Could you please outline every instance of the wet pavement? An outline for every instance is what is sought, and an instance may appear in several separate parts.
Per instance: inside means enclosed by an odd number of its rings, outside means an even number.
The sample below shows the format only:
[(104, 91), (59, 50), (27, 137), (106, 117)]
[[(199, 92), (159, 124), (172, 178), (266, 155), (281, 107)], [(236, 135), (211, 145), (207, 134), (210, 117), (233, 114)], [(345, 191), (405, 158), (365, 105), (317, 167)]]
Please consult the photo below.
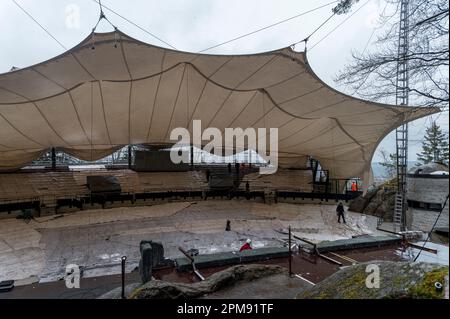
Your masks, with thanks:
[[(127, 255), (127, 283), (139, 282), (139, 277), (136, 271), (139, 259), (139, 242), (144, 239), (163, 242), (166, 258), (180, 257), (179, 245), (186, 249), (195, 248), (202, 254), (217, 252), (236, 251), (247, 238), (252, 238), (254, 247), (282, 247), (288, 237), (276, 231), (291, 226), (295, 235), (312, 240), (351, 238), (351, 236), (369, 232), (377, 221), (371, 217), (358, 214), (348, 214), (349, 225), (338, 225), (335, 220), (334, 205), (295, 205), (287, 204), (267, 205), (248, 201), (213, 200), (199, 202), (169, 203), (147, 207), (132, 207), (80, 212), (57, 218), (53, 216), (26, 223), (16, 220), (4, 220), (0, 225), (0, 258), (0, 280), (37, 278), (42, 283), (16, 287), (12, 292), (0, 293), (0, 298), (94, 298), (120, 285), (120, 258)], [(347, 250), (325, 255), (341, 262), (343, 266), (351, 265), (352, 261), (361, 262), (373, 260), (412, 260), (419, 250), (411, 247), (395, 246), (386, 246), (381, 248)], [(303, 252), (293, 255), (292, 271), (315, 284), (339, 270), (339, 266), (319, 257)], [(60, 279), (64, 276), (65, 265), (74, 263), (83, 267), (82, 289), (68, 290)], [(192, 273), (179, 273), (174, 269), (154, 271), (155, 278), (168, 281), (195, 282), (199, 279)], [(448, 265), (448, 246), (427, 243), (428, 247), (440, 247), (438, 256), (424, 250), (418, 261), (437, 262)], [(279, 265), (288, 268), (288, 258), (277, 258), (262, 263)], [(200, 270), (206, 277), (226, 267), (218, 267)], [(225, 231), (226, 220), (231, 220), (231, 231)]]
[(302, 290), (308, 288), (310, 284), (296, 277), (290, 277), (286, 274), (280, 274), (258, 279), (250, 282), (246, 282), (206, 295), (201, 298), (208, 299), (293, 299)]
[[(145, 207), (127, 207), (91, 210), (61, 215), (43, 217), (28, 223), (18, 220), (5, 220), (0, 223), (0, 280), (27, 280), (31, 277), (36, 278), (42, 283), (58, 280), (64, 276), (66, 264), (76, 264), (83, 268), (85, 278), (119, 274), (121, 269), (116, 266), (122, 256), (127, 256), (128, 261), (126, 271), (130, 272), (138, 266), (139, 257), (139, 241), (144, 240), (153, 240), (163, 243), (166, 257), (171, 258), (180, 257), (179, 245), (187, 250), (193, 248), (198, 249), (200, 254), (237, 251), (247, 238), (252, 238), (254, 248), (267, 247), (279, 247), (284, 245), (285, 236), (276, 231), (291, 226), (294, 234), (312, 240), (329, 240), (346, 238), (363, 233), (370, 233), (375, 219), (367, 216), (352, 213), (348, 214), (348, 225), (337, 224), (333, 205), (297, 205), (280, 203), (272, 205), (243, 200), (208, 200), (208, 201), (168, 203)], [(227, 220), (231, 220), (231, 231), (225, 231)]]
[[(111, 275), (92, 278), (81, 278), (81, 289), (69, 289), (65, 287), (64, 281), (60, 281), (15, 287), (11, 292), (0, 293), (0, 299), (21, 298), (74, 298), (78, 299), (95, 298), (113, 289), (121, 286), (121, 275)], [(272, 276), (248, 283), (244, 283), (235, 288), (231, 287), (221, 291), (205, 296), (205, 298), (248, 298), (250, 290), (254, 292), (252, 296), (256, 298), (294, 298), (298, 291), (311, 285), (305, 281), (296, 277), (288, 278), (288, 258), (277, 258), (257, 263), (262, 264), (280, 265), (286, 269), (286, 275), (280, 275)], [(376, 248), (369, 248), (354, 250), (338, 251), (334, 254), (324, 254), (341, 262), (344, 267), (352, 264), (351, 260), (358, 262), (364, 262), (374, 260), (406, 261), (412, 259), (418, 251), (417, 249), (401, 245), (395, 245)], [(320, 257), (301, 251), (294, 254), (292, 260), (292, 271), (313, 283), (318, 283), (339, 270), (339, 266)], [(154, 270), (153, 275), (155, 279), (173, 282), (193, 283), (199, 281), (198, 277), (192, 272), (179, 272), (174, 268)], [(140, 281), (137, 270), (126, 274), (126, 284), (135, 283)], [(201, 274), (206, 278), (214, 273), (225, 269), (228, 267), (215, 267), (200, 270)]]
[[(45, 283), (37, 283), (16, 287), (11, 292), (0, 292), (0, 299), (94, 299), (109, 291), (121, 286), (121, 275), (112, 275), (108, 276), (104, 276), (91, 278), (81, 278), (80, 284), (80, 288), (76, 288), (68, 289), (65, 284), (64, 280)], [(138, 272), (135, 271), (126, 275), (126, 284), (134, 283), (140, 280)]]

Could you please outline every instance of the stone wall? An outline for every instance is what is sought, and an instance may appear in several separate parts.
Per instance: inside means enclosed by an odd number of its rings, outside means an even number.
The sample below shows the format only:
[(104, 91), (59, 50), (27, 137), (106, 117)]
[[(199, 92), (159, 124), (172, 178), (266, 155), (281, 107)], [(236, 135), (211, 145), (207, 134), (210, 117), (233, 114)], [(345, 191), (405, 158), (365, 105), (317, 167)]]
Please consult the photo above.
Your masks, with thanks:
[[(409, 214), (411, 217), (410, 226), (411, 230), (418, 230), (422, 231), (427, 232), (431, 231), (431, 229), (439, 214), (439, 212), (419, 209), (409, 207)], [(449, 227), (449, 210), (447, 204), (437, 223), (436, 227)]]
[(412, 200), (420, 202), (431, 203), (438, 203), (443, 204), (449, 192), (449, 179), (448, 174), (445, 178), (438, 175), (430, 178), (425, 176), (421, 177), (407, 177), (407, 186), (408, 190), (407, 195), (408, 200)]
[[(448, 174), (446, 177), (437, 175), (433, 176), (427, 175), (419, 176), (409, 175), (407, 181), (408, 189), (407, 196), (408, 200), (419, 202), (443, 205), (449, 192), (449, 179)], [(434, 211), (418, 208), (408, 207), (407, 224), (411, 230), (418, 230), (428, 232), (430, 231), (439, 213), (438, 211)], [(440, 217), (436, 227), (449, 227), (449, 213), (448, 202)]]

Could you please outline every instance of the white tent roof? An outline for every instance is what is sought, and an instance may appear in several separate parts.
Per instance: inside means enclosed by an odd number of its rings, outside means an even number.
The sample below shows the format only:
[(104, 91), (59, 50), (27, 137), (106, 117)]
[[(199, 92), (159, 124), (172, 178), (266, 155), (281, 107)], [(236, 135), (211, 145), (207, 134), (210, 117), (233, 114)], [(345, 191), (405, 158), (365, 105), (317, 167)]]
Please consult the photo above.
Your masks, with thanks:
[(141, 42), (118, 31), (109, 33), (93, 33), (74, 48), (46, 62), (0, 75), (0, 169), (9, 169), (22, 166), (36, 158), (47, 148), (57, 147), (84, 160), (99, 159), (128, 144), (160, 144), (174, 143), (168, 139), (173, 127), (192, 128), (192, 120), (199, 119), (204, 127), (216, 127), (222, 130), (226, 127), (279, 128), (279, 160), (281, 165), (291, 167), (304, 165), (305, 156), (312, 155), (336, 178), (363, 177), (368, 175), (373, 154), (379, 142), (391, 131), (401, 124), (440, 111), (436, 108), (397, 107), (360, 100), (343, 94), (329, 87), (316, 76), (309, 66), (305, 53), (285, 48), (270, 52), (248, 55), (210, 55), (181, 52), (158, 47)]

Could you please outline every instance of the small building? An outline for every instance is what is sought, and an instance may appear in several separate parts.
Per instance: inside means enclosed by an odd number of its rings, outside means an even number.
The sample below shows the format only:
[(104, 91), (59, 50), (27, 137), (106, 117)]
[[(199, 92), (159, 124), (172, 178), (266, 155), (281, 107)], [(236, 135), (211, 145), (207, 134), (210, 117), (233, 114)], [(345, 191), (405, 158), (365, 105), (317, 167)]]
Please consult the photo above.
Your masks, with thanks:
[[(449, 192), (449, 170), (447, 166), (436, 163), (431, 163), (426, 165), (416, 166), (408, 171), (407, 180), (407, 188), (408, 212), (406, 218), (406, 222), (408, 229), (430, 232), (443, 207)], [(438, 221), (436, 227), (443, 228), (448, 230), (449, 226), (449, 204), (447, 203), (444, 208)]]

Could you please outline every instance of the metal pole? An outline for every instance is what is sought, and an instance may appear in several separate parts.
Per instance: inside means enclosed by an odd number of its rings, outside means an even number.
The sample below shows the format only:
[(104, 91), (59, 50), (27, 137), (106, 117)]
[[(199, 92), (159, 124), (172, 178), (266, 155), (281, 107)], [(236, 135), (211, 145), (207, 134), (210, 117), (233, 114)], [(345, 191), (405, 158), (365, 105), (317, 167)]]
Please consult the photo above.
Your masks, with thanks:
[(194, 167), (194, 148), (192, 144), (190, 147), (190, 164), (192, 170)]
[(51, 150), (51, 169), (54, 170), (56, 169), (56, 151), (54, 147), (52, 147)]
[(289, 226), (289, 240), (288, 238), (289, 246), (289, 276), (292, 276), (292, 256), (291, 239), (291, 226)]
[(131, 145), (128, 145), (128, 169), (131, 169), (132, 165), (132, 149)]
[(125, 263), (127, 258), (126, 256), (122, 256), (121, 260), (122, 274), (122, 283), (121, 298), (123, 299), (127, 298), (125, 296)]
[(195, 259), (186, 251), (181, 247), (177, 248), (190, 260), (193, 271), (196, 276), (202, 281), (206, 280), (205, 279), (203, 275), (199, 272), (195, 265)]

